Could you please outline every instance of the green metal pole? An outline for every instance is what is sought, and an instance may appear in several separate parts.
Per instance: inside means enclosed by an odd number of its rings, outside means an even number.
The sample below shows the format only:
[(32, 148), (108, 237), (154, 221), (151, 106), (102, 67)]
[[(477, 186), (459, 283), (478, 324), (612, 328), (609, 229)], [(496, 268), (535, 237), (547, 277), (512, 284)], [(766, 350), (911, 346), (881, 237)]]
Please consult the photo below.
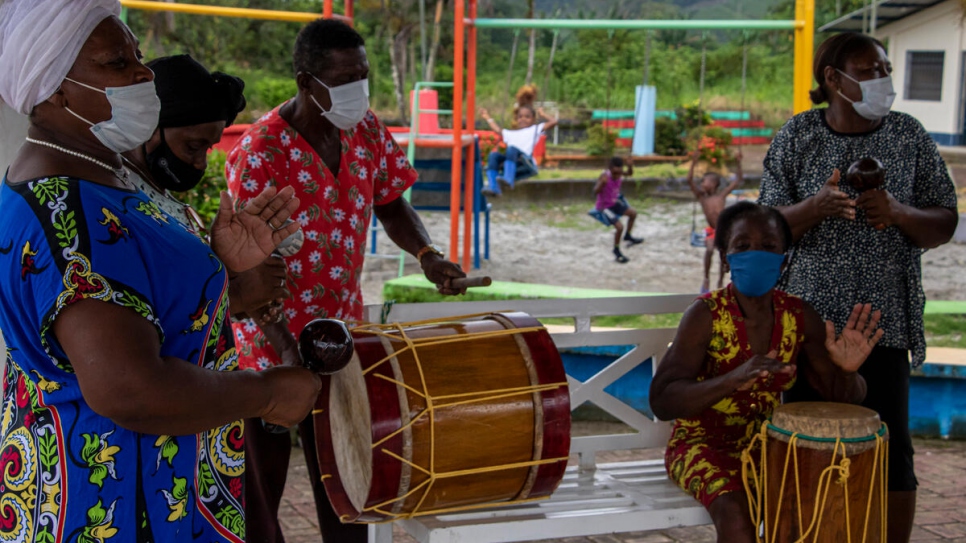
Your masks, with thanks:
[[(455, 84), (451, 82), (427, 82), (421, 81), (415, 83), (413, 90), (413, 102), (411, 110), (411, 115), (409, 137), (407, 147), (407, 159), (411, 165), (415, 165), (416, 151), (416, 141), (419, 135), (418, 128), (421, 113), (433, 112), (439, 114), (452, 114), (453, 109), (445, 110), (443, 109), (431, 110), (422, 109), (420, 105), (420, 90), (427, 88), (452, 88)], [(398, 277), (402, 277), (404, 273), (405, 258), (406, 252), (401, 250), (398, 263)], [(410, 201), (412, 189), (410, 188), (404, 192), (403, 197), (408, 201)]]
[(600, 29), (657, 29), (702, 30), (722, 29), (729, 30), (793, 30), (802, 25), (798, 21), (790, 20), (626, 20), (604, 19), (496, 19), (478, 18), (474, 20), (467, 19), (467, 23), (480, 28), (551, 29), (575, 29), (579, 30)]

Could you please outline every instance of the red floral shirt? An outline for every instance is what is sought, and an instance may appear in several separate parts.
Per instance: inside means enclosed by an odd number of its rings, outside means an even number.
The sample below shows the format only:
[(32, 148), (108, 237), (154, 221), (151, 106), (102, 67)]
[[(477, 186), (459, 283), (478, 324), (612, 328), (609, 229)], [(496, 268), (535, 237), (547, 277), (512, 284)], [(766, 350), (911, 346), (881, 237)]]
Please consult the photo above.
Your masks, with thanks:
[[(373, 206), (392, 202), (416, 181), (417, 174), (386, 128), (371, 111), (355, 128), (341, 131), (341, 156), (338, 176), (334, 176), (311, 146), (279, 114), (278, 107), (254, 123), (227, 156), (226, 168), (229, 190), (236, 199), (246, 202), (269, 186), (292, 186), (300, 200), (300, 208), (293, 217), (301, 224), (306, 242), (298, 253), (286, 259), (289, 275), (289, 287), (293, 297), (284, 303), (291, 331), (297, 335), (308, 322), (316, 318), (333, 318), (345, 320), (361, 320), (363, 305), (360, 286), (368, 226), (371, 222)], [(277, 364), (281, 361), (252, 320), (233, 323), (242, 368), (263, 369)]]

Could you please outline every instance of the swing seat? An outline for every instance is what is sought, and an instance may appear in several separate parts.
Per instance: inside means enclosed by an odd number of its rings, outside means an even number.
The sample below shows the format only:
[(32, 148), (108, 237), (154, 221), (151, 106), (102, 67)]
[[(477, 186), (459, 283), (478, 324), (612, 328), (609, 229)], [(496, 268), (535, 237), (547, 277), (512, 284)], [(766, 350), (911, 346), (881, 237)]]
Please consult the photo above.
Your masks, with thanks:
[(587, 214), (592, 217), (607, 227), (613, 226), (620, 218), (608, 210), (598, 210), (595, 208), (590, 209)]
[(692, 231), (690, 235), (690, 246), (704, 248), (706, 244), (706, 234), (702, 231)]

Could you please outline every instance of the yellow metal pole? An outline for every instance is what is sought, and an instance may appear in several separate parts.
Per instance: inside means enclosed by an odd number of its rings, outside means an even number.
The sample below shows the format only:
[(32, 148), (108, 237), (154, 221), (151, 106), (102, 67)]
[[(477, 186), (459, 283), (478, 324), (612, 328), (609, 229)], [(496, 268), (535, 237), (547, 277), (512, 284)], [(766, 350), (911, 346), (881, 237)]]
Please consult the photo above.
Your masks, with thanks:
[(814, 0), (796, 0), (796, 18), (797, 24), (794, 33), (794, 68), (793, 91), (793, 113), (797, 114), (810, 109), (811, 105), (808, 94), (813, 82), (812, 71), (814, 44), (814, 17), (815, 7)]
[[(320, 13), (314, 13), (283, 11), (215, 6), (208, 6), (192, 4), (159, 2), (142, 0), (121, 0), (121, 5), (126, 8), (153, 11), (163, 11), (215, 16), (233, 17), (294, 22), (310, 22), (321, 17)], [(345, 17), (333, 14), (333, 18), (343, 19)]]

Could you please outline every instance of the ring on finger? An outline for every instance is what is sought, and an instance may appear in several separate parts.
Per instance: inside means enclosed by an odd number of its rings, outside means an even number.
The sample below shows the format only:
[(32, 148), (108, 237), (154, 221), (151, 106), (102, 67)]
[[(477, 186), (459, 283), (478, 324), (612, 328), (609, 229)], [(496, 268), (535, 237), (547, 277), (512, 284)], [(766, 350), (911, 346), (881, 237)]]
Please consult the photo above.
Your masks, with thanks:
[(284, 287), (286, 282), (285, 283), (285, 279), (280, 279), (279, 287)]

